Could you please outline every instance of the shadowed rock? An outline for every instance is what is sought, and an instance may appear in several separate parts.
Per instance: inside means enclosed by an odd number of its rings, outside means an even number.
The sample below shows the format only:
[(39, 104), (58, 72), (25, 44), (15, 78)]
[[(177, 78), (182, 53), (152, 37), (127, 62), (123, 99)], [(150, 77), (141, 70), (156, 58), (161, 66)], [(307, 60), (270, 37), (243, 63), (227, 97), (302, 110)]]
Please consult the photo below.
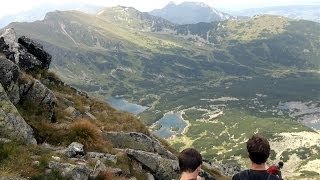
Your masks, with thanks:
[(141, 163), (145, 168), (146, 166), (146, 170), (150, 171), (156, 179), (174, 179), (178, 178), (179, 174), (179, 165), (177, 160), (175, 160), (163, 158), (159, 155), (148, 152), (146, 152), (138, 150), (131, 149), (127, 149), (126, 151), (129, 157), (134, 159)]
[(0, 136), (10, 137), (8, 138), (13, 139), (21, 140), (29, 144), (35, 144), (37, 143), (33, 135), (33, 131), (32, 129), (25, 121), (18, 112), (16, 108), (11, 102), (8, 97), (1, 84), (0, 85)]
[(17, 104), (19, 101), (20, 100), (19, 89), (18, 81), (21, 76), (21, 73), (19, 67), (15, 64), (9, 60), (4, 57), (4, 56), (0, 54), (0, 82), (7, 93), (8, 96), (10, 100), (13, 104)]
[(45, 51), (43, 50), (43, 46), (36, 42), (24, 36), (23, 36), (18, 39), (18, 43), (19, 43), (24, 47), (26, 48), (28, 52), (35, 56), (41, 63), (41, 68), (47, 70), (49, 69), (49, 66), (51, 62), (52, 56)]

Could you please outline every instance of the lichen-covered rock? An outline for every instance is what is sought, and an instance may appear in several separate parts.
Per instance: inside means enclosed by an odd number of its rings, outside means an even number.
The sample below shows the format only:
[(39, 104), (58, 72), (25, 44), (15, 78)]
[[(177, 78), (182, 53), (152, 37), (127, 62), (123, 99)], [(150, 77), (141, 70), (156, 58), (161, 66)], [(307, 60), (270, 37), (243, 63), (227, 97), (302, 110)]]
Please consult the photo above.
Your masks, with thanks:
[(31, 144), (35, 144), (37, 143), (33, 135), (33, 131), (32, 129), (25, 121), (21, 116), (16, 108), (10, 101), (4, 89), (0, 83), (0, 135), (11, 139), (15, 139), (24, 141), (27, 143)]
[(86, 158), (94, 159), (99, 160), (105, 163), (106, 162), (118, 163), (117, 162), (117, 156), (115, 155), (103, 153), (95, 152), (87, 152), (86, 154)]
[(146, 152), (138, 150), (131, 149), (127, 149), (126, 151), (129, 157), (134, 159), (141, 163), (143, 166), (147, 168), (147, 170), (151, 172), (156, 179), (174, 179), (178, 178), (179, 174), (179, 165), (177, 160), (168, 159), (164, 158), (159, 155), (148, 152)]
[(47, 114), (49, 120), (52, 120), (54, 112), (55, 105), (57, 101), (57, 100), (53, 92), (50, 90), (39, 81), (37, 80), (35, 80), (32, 86), (29, 90), (23, 97), (23, 101), (27, 101), (35, 106), (35, 107), (40, 108)]
[(8, 96), (10, 100), (13, 104), (17, 104), (19, 101), (20, 100), (19, 89), (18, 81), (21, 75), (21, 73), (19, 67), (11, 61), (7, 59), (1, 54), (0, 55), (0, 82), (7, 93)]
[(61, 172), (62, 176), (66, 178), (66, 179), (75, 180), (85, 180), (89, 179), (90, 174), (92, 174), (92, 170), (86, 166), (84, 165), (77, 165), (66, 163), (62, 163), (54, 161), (50, 161), (49, 164), (49, 168), (53, 170), (57, 170)]
[(43, 50), (43, 46), (28, 38), (24, 36), (23, 36), (18, 39), (18, 43), (19, 43), (24, 47), (26, 48), (28, 52), (35, 56), (39, 61), (40, 59), (42, 69), (48, 70), (51, 62), (52, 56), (45, 51)]
[(156, 153), (165, 158), (170, 159), (176, 160), (177, 158), (176, 156), (162, 146), (159, 141), (144, 134), (135, 132), (128, 133), (116, 132), (105, 132), (103, 135), (104, 138), (112, 143), (114, 147), (119, 148), (126, 148), (139, 150), (154, 153)]

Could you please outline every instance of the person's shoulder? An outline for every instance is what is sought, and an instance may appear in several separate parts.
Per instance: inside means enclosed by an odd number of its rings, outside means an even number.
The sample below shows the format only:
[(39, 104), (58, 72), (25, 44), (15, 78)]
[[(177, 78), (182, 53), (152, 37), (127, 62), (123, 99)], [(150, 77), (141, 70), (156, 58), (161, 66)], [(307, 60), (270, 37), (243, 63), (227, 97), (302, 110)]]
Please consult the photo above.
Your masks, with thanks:
[(233, 174), (232, 180), (240, 180), (240, 173), (241, 172), (237, 173), (234, 175)]
[(241, 176), (247, 176), (249, 171), (250, 170), (244, 170), (236, 174), (232, 177), (232, 180), (240, 180), (241, 178)]

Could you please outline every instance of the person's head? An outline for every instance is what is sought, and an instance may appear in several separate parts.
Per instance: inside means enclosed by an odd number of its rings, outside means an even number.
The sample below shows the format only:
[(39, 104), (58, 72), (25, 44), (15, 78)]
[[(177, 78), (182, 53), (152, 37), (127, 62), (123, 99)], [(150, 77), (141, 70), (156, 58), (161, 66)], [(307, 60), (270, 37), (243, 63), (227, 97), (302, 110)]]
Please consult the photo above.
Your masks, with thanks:
[(281, 161), (278, 163), (278, 167), (279, 169), (283, 168), (284, 163)]
[(178, 157), (180, 170), (181, 173), (185, 172), (188, 173), (192, 173), (196, 171), (197, 171), (197, 175), (200, 171), (202, 162), (202, 157), (200, 153), (196, 150), (191, 148), (187, 148), (180, 153)]
[(267, 160), (270, 154), (270, 147), (269, 143), (267, 139), (259, 135), (253, 135), (247, 142), (247, 152), (248, 150), (250, 160), (254, 163), (260, 165), (260, 164), (264, 164)]

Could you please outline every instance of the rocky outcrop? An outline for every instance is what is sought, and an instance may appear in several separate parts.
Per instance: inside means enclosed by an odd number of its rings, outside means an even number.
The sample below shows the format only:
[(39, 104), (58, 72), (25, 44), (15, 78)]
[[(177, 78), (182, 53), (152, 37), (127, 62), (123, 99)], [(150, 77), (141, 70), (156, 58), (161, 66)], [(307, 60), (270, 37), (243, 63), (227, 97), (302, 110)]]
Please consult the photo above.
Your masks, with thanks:
[(164, 158), (176, 160), (177, 158), (176, 156), (162, 146), (159, 141), (144, 134), (140, 133), (132, 132), (128, 133), (116, 132), (105, 132), (103, 135), (106, 140), (110, 141), (113, 145), (114, 147), (123, 149), (126, 148), (139, 150), (158, 154)]
[(32, 104), (37, 108), (41, 108), (41, 110), (46, 113), (49, 120), (53, 120), (52, 119), (54, 112), (55, 105), (57, 101), (57, 100), (53, 92), (50, 90), (39, 81), (38, 80), (34, 80), (34, 82), (27, 92), (23, 97), (23, 101), (27, 101)]
[(19, 66), (22, 70), (26, 71), (41, 70), (48, 70), (51, 62), (51, 55), (44, 51), (42, 46), (39, 44), (23, 36), (17, 40), (16, 34), (13, 29), (6, 29), (4, 33), (0, 36), (0, 49), (5, 55), (5, 56)]
[(32, 144), (36, 144), (36, 141), (33, 135), (33, 131), (32, 129), (25, 121), (21, 116), (16, 108), (11, 102), (7, 96), (5, 91), (1, 84), (0, 85), (0, 136), (8, 137), (8, 138), (12, 139), (21, 140), (27, 143)]
[(37, 108), (45, 113), (50, 121), (53, 121), (54, 111), (57, 99), (51, 90), (50, 90), (39, 81), (30, 76), (28, 79), (26, 73), (37, 73), (48, 70), (51, 60), (51, 55), (44, 51), (41, 45), (23, 36), (18, 41), (14, 29), (7, 29), (0, 37), (0, 53), (4, 53), (4, 56), (0, 56), (0, 81), (6, 91), (9, 98), (13, 104), (28, 102), (28, 104), (32, 104), (33, 108)]
[(153, 153), (141, 151), (139, 150), (127, 149), (127, 153), (129, 157), (134, 159), (141, 163), (147, 170), (151, 172), (156, 179), (174, 179), (178, 178), (179, 174), (179, 165), (177, 160), (168, 159), (164, 158), (159, 155)]
[(44, 52), (43, 46), (36, 42), (24, 36), (23, 36), (18, 39), (18, 43), (20, 44), (27, 49), (27, 51), (36, 57), (41, 63), (41, 69), (48, 70), (51, 62), (52, 56), (45, 51)]
[(18, 81), (21, 76), (21, 73), (19, 67), (11, 61), (7, 59), (2, 55), (0, 53), (0, 82), (7, 93), (8, 96), (10, 100), (13, 104), (17, 104), (19, 101), (20, 100), (19, 89)]
[(56, 170), (60, 172), (61, 172), (62, 176), (66, 178), (66, 179), (79, 180), (87, 180), (92, 172), (93, 171), (86, 166), (84, 165), (76, 165), (68, 163), (64, 163), (53, 161), (49, 162), (49, 167), (52, 170)]

